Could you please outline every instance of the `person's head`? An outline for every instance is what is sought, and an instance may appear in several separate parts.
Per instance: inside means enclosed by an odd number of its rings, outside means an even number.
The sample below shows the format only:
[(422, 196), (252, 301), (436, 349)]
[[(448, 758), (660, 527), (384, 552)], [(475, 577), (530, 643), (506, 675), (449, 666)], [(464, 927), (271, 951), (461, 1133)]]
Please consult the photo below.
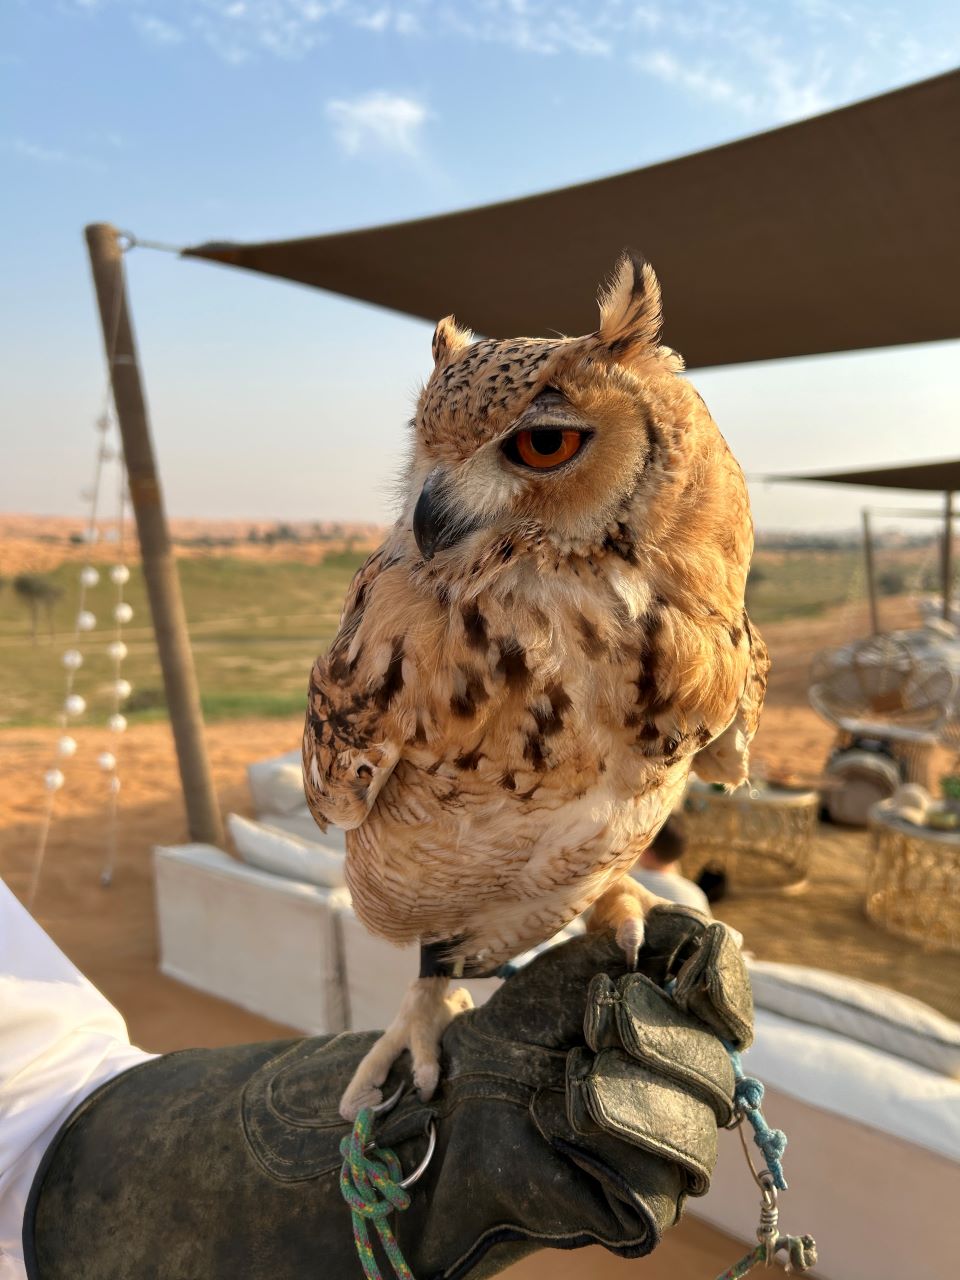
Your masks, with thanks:
[(670, 866), (679, 860), (687, 849), (687, 836), (685, 819), (682, 814), (671, 814), (647, 850), (649, 860), (655, 862), (661, 866)]

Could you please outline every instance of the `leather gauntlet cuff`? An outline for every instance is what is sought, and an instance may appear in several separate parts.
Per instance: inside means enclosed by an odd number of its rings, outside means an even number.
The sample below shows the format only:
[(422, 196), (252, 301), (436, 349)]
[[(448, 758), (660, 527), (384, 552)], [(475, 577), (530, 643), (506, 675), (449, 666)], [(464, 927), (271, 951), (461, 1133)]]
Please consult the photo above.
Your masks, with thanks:
[[(716, 1033), (742, 1044), (750, 1030), (749, 988), (738, 950), (697, 914), (676, 906), (651, 912), (639, 973), (628, 973), (612, 940), (591, 935), (549, 951), (508, 981), (484, 1007), (455, 1019), (445, 1036), (440, 1090), (428, 1105), (410, 1093), (377, 1123), (377, 1143), (395, 1150), (406, 1171), (421, 1161), (431, 1123), (437, 1127), (437, 1149), (406, 1210), (393, 1218), (397, 1238), (417, 1280), (481, 1280), (535, 1249), (600, 1243), (625, 1257), (647, 1254), (679, 1215), (685, 1196), (706, 1191), (716, 1156), (716, 1128), (730, 1113), (734, 1077)], [(335, 1280), (360, 1280), (349, 1215), (339, 1191), (340, 1142), (348, 1130), (337, 1111), (339, 1097), (373, 1035), (348, 1033), (335, 1037), (175, 1054), (143, 1064), (112, 1081), (78, 1108), (55, 1140), (34, 1186), (24, 1232), (29, 1280), (122, 1280), (149, 1275), (160, 1280), (305, 1280), (320, 1274)], [(384, 1089), (387, 1094), (405, 1080), (401, 1062)]]

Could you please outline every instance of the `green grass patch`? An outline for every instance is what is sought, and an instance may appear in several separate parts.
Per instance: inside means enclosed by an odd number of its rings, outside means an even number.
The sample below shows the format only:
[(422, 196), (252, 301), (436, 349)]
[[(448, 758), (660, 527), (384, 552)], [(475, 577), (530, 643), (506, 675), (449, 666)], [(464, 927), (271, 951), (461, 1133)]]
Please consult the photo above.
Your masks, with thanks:
[[(286, 716), (304, 707), (310, 666), (335, 633), (342, 601), (352, 576), (365, 558), (365, 553), (339, 553), (319, 565), (259, 562), (229, 558), (185, 559), (178, 564), (204, 712), (211, 720), (242, 716)], [(0, 726), (53, 723), (62, 702), (65, 675), (60, 656), (71, 644), (77, 604), (79, 566), (68, 563), (47, 576), (63, 592), (50, 613), (55, 637), (49, 638), (46, 614), (42, 614), (38, 643), (31, 642), (29, 612), (8, 583), (0, 594)], [(134, 689), (127, 715), (132, 723), (166, 716), (162, 682), (142, 573), (136, 567), (123, 593), (134, 609), (134, 618), (123, 630), (129, 653), (122, 670)], [(74, 687), (88, 703), (86, 721), (103, 721), (109, 713), (112, 666), (105, 649), (113, 636), (112, 612), (116, 589), (108, 580), (107, 566), (98, 564), (101, 582), (87, 593), (86, 607), (97, 616), (97, 629), (80, 637), (85, 660)]]
[[(257, 562), (226, 557), (182, 560), (179, 569), (204, 711), (209, 719), (297, 714), (304, 705), (310, 666), (335, 633), (342, 601), (352, 576), (366, 556), (344, 551), (319, 564)], [(46, 576), (63, 591), (52, 611), (55, 640), (46, 635), (44, 618), (38, 644), (31, 644), (29, 614), (8, 583), (0, 593), (0, 727), (54, 722), (62, 701), (65, 678), (60, 656), (70, 644), (76, 607), (79, 566), (71, 563)], [(863, 595), (862, 561), (859, 550), (758, 550), (748, 588), (748, 607), (756, 623), (809, 618)], [(143, 580), (136, 568), (124, 593), (134, 609), (134, 620), (123, 630), (129, 653), (122, 672), (135, 688), (129, 707), (130, 721), (153, 720), (166, 716), (161, 677)], [(112, 637), (111, 615), (116, 591), (102, 565), (100, 581), (88, 594), (87, 605), (98, 617), (98, 629), (83, 637), (84, 664), (75, 687), (88, 701), (87, 721), (103, 722), (110, 709), (109, 684), (113, 674), (105, 649)], [(930, 555), (884, 552), (879, 570), (901, 569), (909, 588)]]

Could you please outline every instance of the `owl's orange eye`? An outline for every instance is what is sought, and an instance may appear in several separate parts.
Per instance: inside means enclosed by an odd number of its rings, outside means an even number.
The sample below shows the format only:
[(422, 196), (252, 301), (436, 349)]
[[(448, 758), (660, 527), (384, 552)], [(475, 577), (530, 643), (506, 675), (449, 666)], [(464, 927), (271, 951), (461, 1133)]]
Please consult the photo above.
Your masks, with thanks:
[(520, 465), (539, 470), (546, 470), (558, 467), (572, 458), (578, 453), (589, 433), (574, 429), (552, 428), (532, 428), (520, 431), (505, 442), (504, 451), (510, 460)]

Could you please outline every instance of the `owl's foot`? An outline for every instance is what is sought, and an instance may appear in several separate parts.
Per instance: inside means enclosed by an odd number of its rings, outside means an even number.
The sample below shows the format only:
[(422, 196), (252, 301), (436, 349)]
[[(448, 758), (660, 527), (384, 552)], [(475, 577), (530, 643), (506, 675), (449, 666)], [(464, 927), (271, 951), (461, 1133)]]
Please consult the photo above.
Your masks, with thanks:
[(593, 932), (612, 928), (615, 932), (616, 941), (622, 950), (631, 969), (636, 969), (638, 955), (643, 943), (645, 931), (645, 915), (654, 906), (663, 901), (629, 876), (625, 876), (609, 888), (593, 905), (588, 920), (588, 929)]
[(340, 1102), (340, 1115), (351, 1122), (364, 1107), (376, 1105), (382, 1100), (382, 1087), (394, 1063), (405, 1050), (409, 1050), (412, 1060), (414, 1084), (421, 1099), (426, 1101), (434, 1094), (439, 1078), (439, 1050), (443, 1032), (456, 1015), (473, 1007), (470, 995), (463, 987), (448, 994), (449, 978), (441, 976), (416, 979), (408, 989), (395, 1019), (360, 1062)]

